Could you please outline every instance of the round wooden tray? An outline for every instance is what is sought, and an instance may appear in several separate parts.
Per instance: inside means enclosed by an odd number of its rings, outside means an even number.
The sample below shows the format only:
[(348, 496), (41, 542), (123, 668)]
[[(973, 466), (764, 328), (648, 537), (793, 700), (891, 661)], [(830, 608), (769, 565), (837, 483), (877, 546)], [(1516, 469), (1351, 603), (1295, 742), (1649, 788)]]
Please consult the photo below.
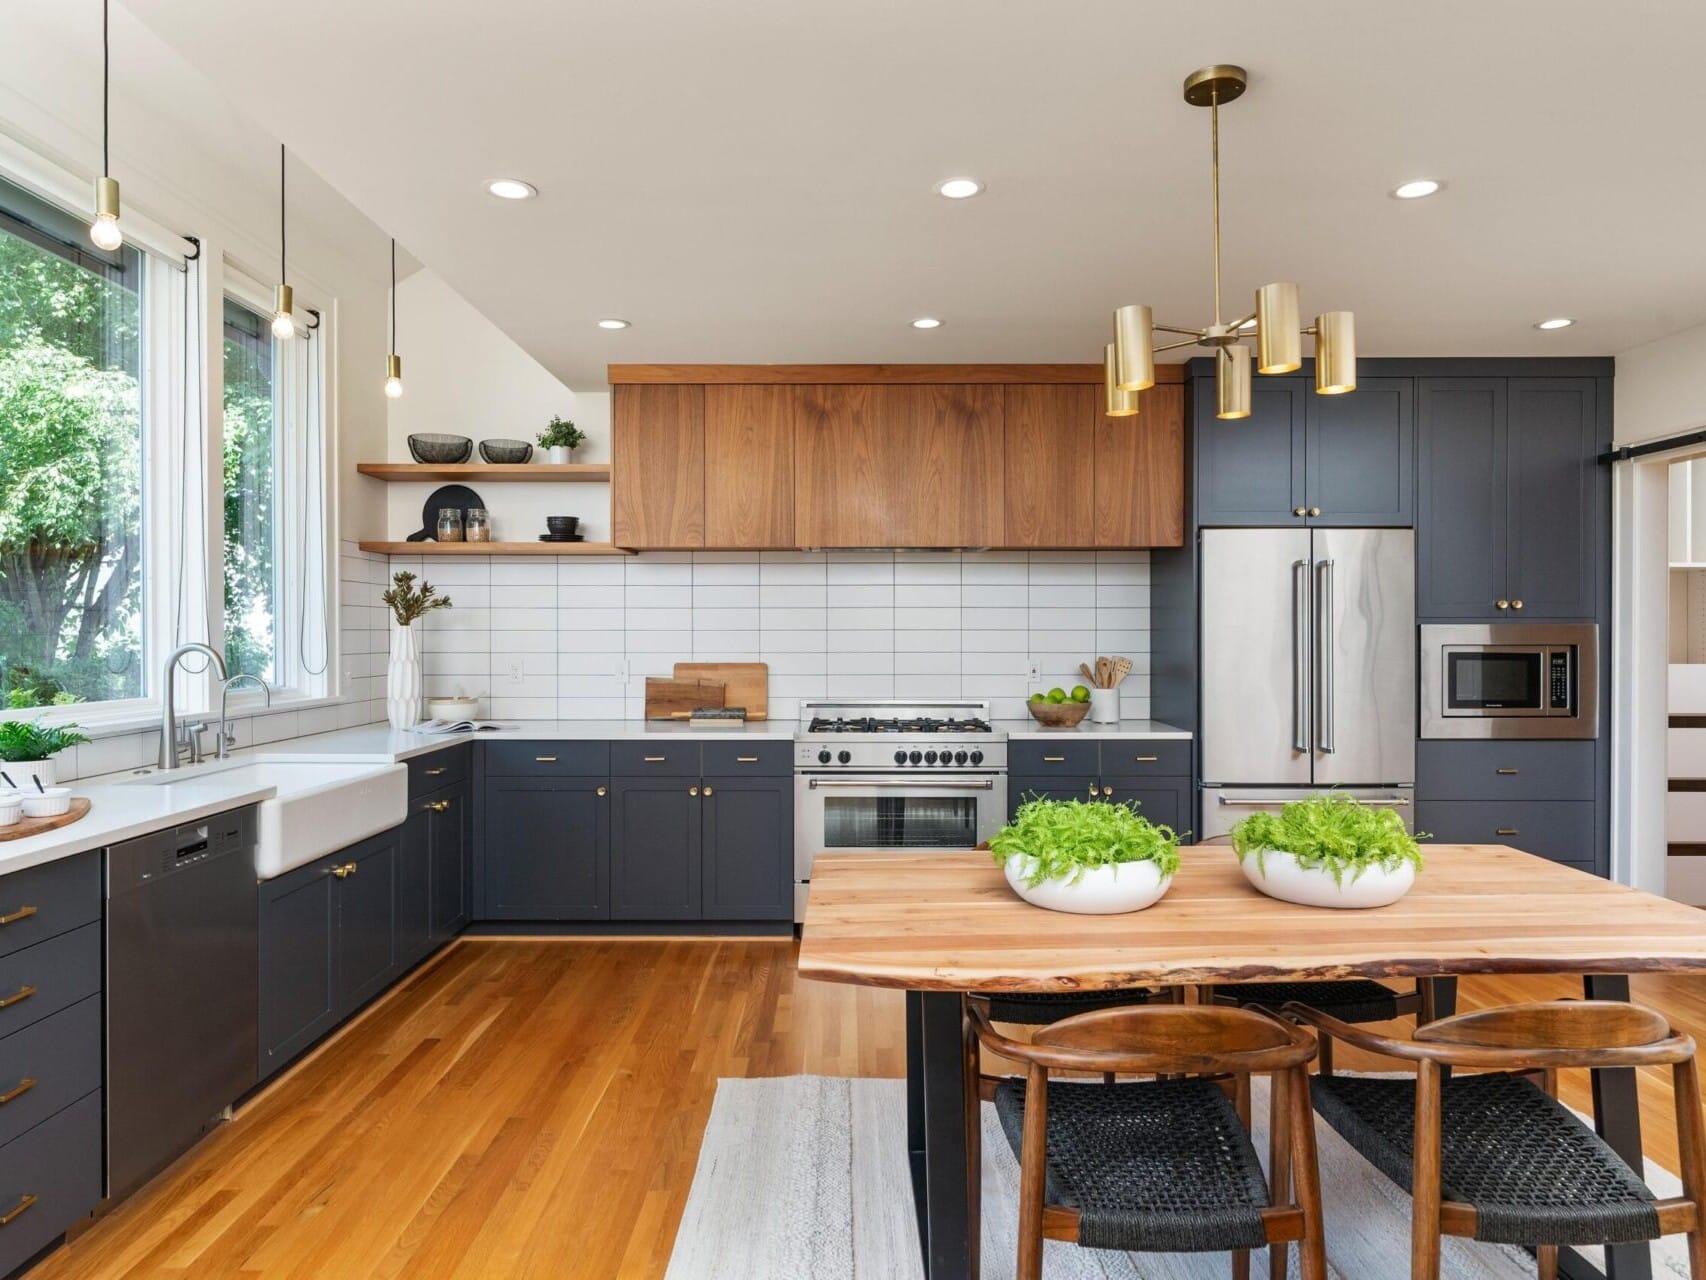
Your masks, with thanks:
[(26, 817), (14, 825), (0, 828), (0, 842), (18, 840), (70, 825), (80, 820), (90, 812), (91, 802), (87, 798), (75, 797), (70, 800), (70, 809), (66, 813), (49, 817), (30, 818)]

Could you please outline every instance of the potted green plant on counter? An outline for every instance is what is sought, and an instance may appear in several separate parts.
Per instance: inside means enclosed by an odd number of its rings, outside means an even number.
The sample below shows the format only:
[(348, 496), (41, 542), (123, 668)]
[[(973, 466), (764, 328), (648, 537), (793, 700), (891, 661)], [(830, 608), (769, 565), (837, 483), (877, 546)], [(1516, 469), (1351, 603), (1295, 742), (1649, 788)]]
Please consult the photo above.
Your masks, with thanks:
[(574, 453), (586, 440), (586, 435), (572, 422), (553, 415), (552, 420), (538, 438), (539, 445), (547, 451), (550, 463), (572, 463)]
[(58, 779), (54, 757), (58, 752), (90, 740), (75, 724), (45, 727), (31, 720), (14, 720), (0, 723), (0, 762), (4, 762), (8, 774), (19, 789), (28, 789), (36, 779), (43, 788), (54, 785)]
[(993, 858), (1003, 867), (1009, 886), (1026, 901), (1048, 909), (1081, 914), (1109, 914), (1136, 911), (1152, 905), (1165, 894), (1179, 865), (1179, 838), (1170, 828), (1152, 823), (1138, 813), (1136, 805), (1033, 799), (1020, 807), (1011, 823), (989, 841)]
[(1279, 813), (1255, 812), (1233, 826), (1230, 838), (1246, 878), (1258, 889), (1273, 897), (1303, 905), (1342, 908), (1368, 908), (1392, 904), (1409, 891), (1424, 864), (1417, 836), (1406, 829), (1402, 817), (1393, 809), (1369, 805), (1343, 793), (1326, 792), (1283, 806)]
[(393, 586), (382, 595), (382, 601), (392, 612), (394, 621), (387, 670), (387, 711), (390, 724), (397, 729), (410, 729), (422, 720), (423, 694), (422, 664), (413, 623), (430, 611), (451, 607), (450, 597), (440, 595), (433, 585), (424, 580), (415, 588), (416, 575), (402, 570), (393, 576)]

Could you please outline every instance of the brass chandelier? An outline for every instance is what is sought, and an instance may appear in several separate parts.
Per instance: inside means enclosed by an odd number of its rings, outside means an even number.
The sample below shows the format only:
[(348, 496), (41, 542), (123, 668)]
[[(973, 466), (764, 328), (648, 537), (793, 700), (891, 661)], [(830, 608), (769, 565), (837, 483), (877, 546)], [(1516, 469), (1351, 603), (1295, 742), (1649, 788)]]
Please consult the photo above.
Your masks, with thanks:
[[(1254, 312), (1229, 324), (1222, 321), (1219, 133), (1218, 108), (1242, 96), (1249, 80), (1245, 69), (1223, 63), (1199, 69), (1184, 80), (1183, 95), (1187, 104), (1210, 108), (1213, 182), (1213, 243), (1214, 321), (1204, 328), (1186, 328), (1154, 323), (1151, 306), (1127, 304), (1114, 311), (1114, 340), (1104, 350), (1106, 409), (1108, 416), (1130, 416), (1138, 413), (1137, 392), (1155, 385), (1154, 354), (1189, 346), (1213, 347), (1216, 354), (1217, 418), (1238, 420), (1251, 414), (1251, 350), (1241, 340), (1254, 331), (1256, 370), (1263, 374), (1285, 374), (1302, 368), (1301, 337), (1306, 334), (1315, 338), (1315, 378), (1317, 394), (1329, 395), (1354, 391), (1356, 384), (1354, 317), (1348, 310), (1319, 313), (1313, 325), (1301, 328), (1297, 284), (1288, 282), (1267, 283), (1256, 291)], [(1157, 348), (1152, 338), (1155, 330), (1185, 337)]]

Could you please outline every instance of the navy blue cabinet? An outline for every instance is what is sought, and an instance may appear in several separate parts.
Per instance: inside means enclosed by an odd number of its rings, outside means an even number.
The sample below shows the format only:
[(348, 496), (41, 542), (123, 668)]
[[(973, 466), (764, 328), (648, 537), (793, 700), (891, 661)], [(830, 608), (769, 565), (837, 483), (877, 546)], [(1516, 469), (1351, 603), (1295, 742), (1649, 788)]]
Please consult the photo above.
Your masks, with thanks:
[(1082, 735), (1069, 738), (1020, 739), (1009, 744), (1010, 774), (1008, 780), (1009, 811), (1015, 813), (1022, 804), (1033, 799), (1067, 800), (1078, 799), (1137, 805), (1141, 816), (1186, 836), (1191, 826), (1193, 784), (1189, 776), (1191, 744), (1184, 740), (1097, 738)]
[(432, 949), (431, 852), (431, 799), (410, 799), (408, 814), (400, 831), (396, 879), (396, 940), (399, 968), (408, 969), (426, 957)]
[(714, 920), (786, 920), (792, 917), (793, 871), (793, 787), (791, 777), (707, 777), (703, 783), (701, 816), (701, 916)]
[(472, 917), (472, 876), (473, 792), (470, 784), (460, 783), (429, 796), (426, 810), (430, 893), (429, 938), (433, 947), (446, 942), (462, 930)]
[(1119, 804), (1135, 804), (1141, 816), (1156, 824), (1167, 826), (1180, 835), (1188, 834), (1190, 824), (1187, 820), (1189, 787), (1184, 779), (1167, 782), (1161, 780), (1105, 778), (1102, 783), (1104, 799)]
[(1415, 439), (1412, 407), (1413, 379), (1402, 377), (1373, 377), (1360, 379), (1355, 393), (1327, 396), (1305, 393), (1305, 488), (1303, 502), (1311, 525), (1350, 527), (1409, 527), (1413, 521)]
[(581, 777), (487, 777), (483, 796), (482, 869), (482, 918), (496, 920), (594, 920), (610, 918), (610, 785), (605, 779)]
[(611, 784), (611, 915), (613, 919), (685, 920), (698, 918), (701, 910), (701, 784), (690, 777), (614, 778)]
[(396, 915), (396, 881), (400, 836), (395, 830), (364, 841), (339, 855), (343, 860), (337, 891), (336, 962), (340, 1016), (352, 1012), (388, 986), (398, 970)]
[(1213, 376), (1194, 378), (1193, 432), (1195, 447), (1196, 521), (1204, 526), (1275, 526), (1306, 523), (1305, 383), (1295, 378), (1255, 378), (1252, 390), (1252, 414), (1246, 419), (1222, 421), (1215, 417), (1215, 388)]
[(260, 992), (259, 1001), (259, 1075), (263, 1080), (335, 1026), (340, 1018), (336, 969), (337, 891), (339, 881), (331, 872), (342, 865), (340, 854), (335, 854), (260, 884), (259, 937)]
[(1505, 582), (1508, 510), (1506, 378), (1423, 378), (1418, 381), (1418, 417), (1420, 425), (1417, 531), (1417, 618), (1503, 619), (1509, 616)]
[(1553, 619), (1594, 617), (1593, 592), (1597, 551), (1609, 534), (1596, 518), (1595, 490), (1602, 470), (1597, 460), (1597, 384), (1592, 378), (1512, 378), (1507, 391), (1507, 442), (1510, 512), (1507, 537), (1506, 584), (1513, 607), (1521, 601), (1523, 617)]

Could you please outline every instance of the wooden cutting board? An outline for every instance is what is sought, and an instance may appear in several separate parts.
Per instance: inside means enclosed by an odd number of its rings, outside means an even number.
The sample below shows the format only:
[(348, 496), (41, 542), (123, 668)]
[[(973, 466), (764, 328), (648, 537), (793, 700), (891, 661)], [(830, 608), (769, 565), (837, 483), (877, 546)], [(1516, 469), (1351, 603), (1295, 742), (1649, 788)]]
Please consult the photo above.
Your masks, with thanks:
[(725, 696), (721, 706), (745, 708), (747, 720), (766, 720), (768, 712), (768, 667), (767, 663), (741, 662), (722, 663), (706, 662), (677, 662), (673, 670), (676, 678), (718, 682), (725, 686)]
[(696, 709), (703, 707), (725, 707), (726, 690), (722, 683), (695, 679), (648, 677), (645, 682), (644, 716), (648, 720), (685, 719)]
[(66, 814), (40, 818), (23, 818), (16, 824), (6, 827), (0, 827), (0, 842), (22, 839), (66, 826), (79, 821), (90, 812), (91, 800), (81, 797), (73, 797), (70, 802), (71, 807)]

